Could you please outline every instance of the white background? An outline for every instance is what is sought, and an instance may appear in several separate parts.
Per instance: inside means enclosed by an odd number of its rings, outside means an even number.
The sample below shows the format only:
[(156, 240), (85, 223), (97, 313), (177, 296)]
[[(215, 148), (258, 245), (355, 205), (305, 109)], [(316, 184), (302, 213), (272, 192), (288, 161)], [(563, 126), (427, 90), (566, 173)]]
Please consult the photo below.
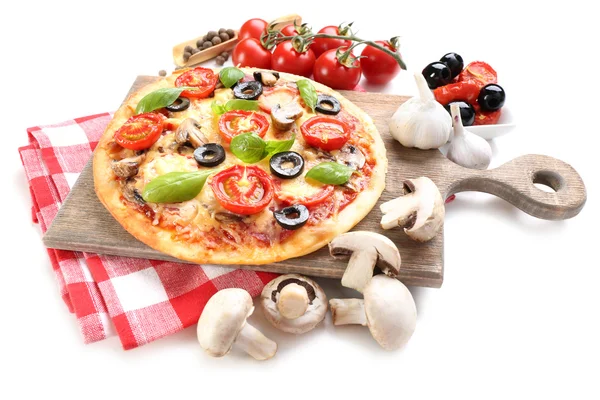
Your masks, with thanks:
[[(575, 1), (532, 5), (521, 2), (423, 2), (355, 3), (323, 0), (316, 2), (245, 1), (179, 1), (166, 2), (10, 2), (3, 5), (0, 27), (1, 56), (0, 115), (2, 122), (1, 269), (0, 398), (162, 398), (177, 399), (187, 394), (199, 398), (379, 398), (452, 398), (469, 399), (546, 398), (599, 398), (600, 352), (600, 263), (598, 259), (598, 169), (596, 147), (600, 142), (598, 37), (596, 13)], [(460, 53), (467, 61), (482, 59), (494, 66), (508, 94), (507, 102), (519, 124), (514, 132), (493, 142), (495, 167), (523, 153), (548, 154), (573, 164), (588, 186), (588, 204), (573, 220), (554, 222), (538, 220), (489, 195), (465, 193), (447, 207), (445, 231), (445, 282), (441, 289), (412, 288), (419, 314), (417, 330), (405, 350), (387, 354), (374, 343), (365, 327), (333, 327), (329, 318), (315, 331), (296, 337), (273, 330), (258, 312), (251, 321), (280, 344), (275, 359), (260, 363), (236, 351), (221, 359), (208, 358), (198, 346), (194, 327), (130, 352), (123, 351), (117, 338), (84, 346), (76, 322), (59, 297), (38, 227), (30, 222), (30, 198), (16, 148), (27, 143), (25, 128), (116, 109), (136, 76), (172, 69), (171, 46), (219, 27), (236, 28), (251, 16), (271, 19), (294, 11), (315, 27), (355, 20), (361, 37), (383, 39), (402, 34), (402, 52), (409, 67), (418, 70), (450, 50)], [(393, 84), (376, 90), (399, 94), (414, 94), (411, 75), (404, 71)], [(321, 280), (330, 296), (351, 295), (335, 281)]]

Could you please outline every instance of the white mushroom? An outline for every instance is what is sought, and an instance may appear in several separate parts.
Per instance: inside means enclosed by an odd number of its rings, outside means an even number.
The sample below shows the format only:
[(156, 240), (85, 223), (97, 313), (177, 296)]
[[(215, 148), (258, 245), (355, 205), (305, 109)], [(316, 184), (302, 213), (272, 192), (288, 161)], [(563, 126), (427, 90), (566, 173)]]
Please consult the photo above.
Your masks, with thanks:
[(209, 299), (200, 317), (197, 327), (197, 334), (200, 345), (208, 354), (214, 357), (220, 357), (226, 355), (230, 350), (235, 342), (240, 348), (257, 360), (265, 360), (274, 356), (277, 350), (277, 344), (266, 337), (258, 330), (245, 321), (254, 311), (252, 299), (248, 292), (242, 289), (231, 288), (219, 291)]
[(139, 165), (143, 161), (145, 157), (145, 153), (139, 155), (122, 159), (111, 163), (111, 167), (116, 176), (123, 178), (128, 178), (133, 176), (138, 173)]
[(364, 165), (366, 161), (365, 157), (361, 150), (355, 146), (347, 143), (339, 150), (335, 150), (330, 153), (335, 158), (338, 163), (341, 163), (355, 170), (361, 169)]
[(280, 106), (279, 103), (272, 107), (271, 112), (272, 121), (275, 128), (281, 131), (285, 131), (290, 129), (293, 125), (296, 120), (301, 117), (303, 113), (303, 109), (298, 103), (294, 101), (284, 106)]
[(395, 244), (388, 238), (380, 234), (364, 231), (357, 231), (343, 234), (336, 237), (329, 245), (330, 254), (334, 257), (339, 258), (344, 258), (350, 256), (348, 264), (341, 281), (342, 285), (356, 290), (362, 292), (364, 288), (372, 278), (375, 265), (379, 267), (385, 275), (396, 276), (399, 272), (401, 261), (400, 254)]
[(300, 334), (311, 330), (323, 320), (327, 311), (327, 298), (321, 287), (315, 281), (300, 275), (291, 274), (280, 276), (267, 284), (263, 289), (261, 296), (261, 305), (266, 319), (276, 328), (289, 333)]
[(194, 149), (208, 143), (208, 139), (205, 136), (201, 131), (201, 126), (195, 119), (191, 118), (187, 118), (181, 122), (177, 129), (175, 133), (175, 139), (176, 143), (181, 144), (189, 143)]
[(364, 301), (360, 299), (331, 299), (330, 304), (334, 325), (358, 324), (369, 327), (372, 336), (385, 350), (394, 350), (403, 347), (410, 339), (415, 329), (417, 314), (414, 300), (409, 290), (399, 280), (383, 275), (378, 275), (373, 277), (364, 290)]
[(444, 201), (435, 183), (425, 176), (420, 178), (408, 180), (404, 182), (404, 186), (405, 194), (395, 199), (382, 204), (379, 208), (383, 214), (381, 221), (381, 225), (383, 229), (390, 229), (399, 226), (403, 227), (406, 234), (414, 240), (422, 242), (431, 240), (437, 233), (443, 224), (445, 213)]

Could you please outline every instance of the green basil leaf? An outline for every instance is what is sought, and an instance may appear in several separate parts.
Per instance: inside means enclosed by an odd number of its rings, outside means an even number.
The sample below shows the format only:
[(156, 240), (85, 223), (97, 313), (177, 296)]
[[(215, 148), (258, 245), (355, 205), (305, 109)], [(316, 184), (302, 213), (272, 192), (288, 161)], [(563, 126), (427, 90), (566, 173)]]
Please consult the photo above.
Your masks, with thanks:
[(235, 136), (230, 143), (230, 149), (233, 154), (245, 163), (255, 163), (261, 160), (265, 157), (264, 153), (266, 145), (265, 141), (257, 135), (253, 133), (246, 133)]
[(305, 104), (311, 108), (314, 113), (317, 102), (317, 93), (315, 88), (311, 82), (307, 79), (303, 79), (296, 82), (300, 92), (300, 94)]
[(212, 170), (203, 170), (205, 171), (182, 172), (171, 172), (156, 178), (151, 181), (145, 186), (142, 196), (145, 201), (155, 203), (175, 203), (190, 200), (197, 196), (202, 189), (207, 179), (214, 171)]
[(254, 100), (232, 99), (227, 102), (225, 106), (227, 111), (238, 110), (255, 111), (259, 110), (258, 101)]
[(188, 87), (177, 87), (175, 88), (162, 88), (152, 92), (143, 97), (137, 105), (136, 108), (136, 114), (139, 114), (153, 111), (173, 104), (184, 90), (191, 89)]
[(225, 87), (229, 88), (232, 86), (245, 76), (244, 72), (239, 69), (235, 67), (226, 67), (221, 70), (219, 74), (220, 80)]
[(226, 106), (218, 103), (215, 101), (214, 100), (211, 104), (211, 108), (213, 112), (215, 115), (219, 115), (224, 114), (227, 110), (226, 111)]
[(354, 169), (342, 164), (334, 162), (323, 162), (313, 167), (307, 172), (306, 177), (313, 179), (326, 184), (339, 185), (347, 183), (354, 171)]
[(288, 140), (274, 141), (267, 141), (264, 152), (264, 157), (272, 156), (278, 153), (290, 150), (294, 143), (296, 137), (292, 137), (292, 138)]

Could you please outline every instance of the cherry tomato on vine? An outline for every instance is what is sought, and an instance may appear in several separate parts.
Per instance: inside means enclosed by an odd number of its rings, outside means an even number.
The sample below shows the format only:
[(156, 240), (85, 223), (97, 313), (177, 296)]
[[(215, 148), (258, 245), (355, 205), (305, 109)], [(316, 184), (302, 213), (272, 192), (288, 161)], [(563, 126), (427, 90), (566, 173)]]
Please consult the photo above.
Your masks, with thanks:
[(254, 38), (247, 38), (240, 41), (233, 50), (232, 59), (234, 65), (239, 65), (242, 67), (254, 67), (264, 69), (271, 69), (271, 62), (272, 56), (269, 50), (265, 49), (260, 42), (260, 41)]
[(271, 177), (263, 170), (256, 166), (247, 166), (235, 165), (214, 175), (210, 184), (216, 198), (223, 208), (234, 213), (245, 215), (249, 215), (257, 213), (267, 207), (273, 198), (274, 191)]
[[(368, 82), (374, 84), (385, 84), (389, 82), (400, 72), (401, 68), (396, 59), (384, 52), (371, 46), (367, 45), (360, 55), (366, 58), (361, 58), (361, 62), (362, 72)], [(397, 51), (388, 41), (376, 41), (376, 43), (392, 51)]]
[(348, 141), (350, 134), (350, 127), (344, 122), (333, 117), (321, 116), (315, 116), (304, 122), (301, 126), (301, 132), (304, 139), (308, 144), (326, 151), (337, 150), (341, 148)]
[(361, 68), (360, 61), (351, 54), (346, 62), (350, 64), (350, 66), (345, 65), (340, 62), (337, 56), (338, 49), (331, 49), (320, 55), (316, 60), (313, 72), (315, 80), (334, 89), (347, 90), (351, 90), (359, 83), (361, 76)]
[[(347, 47), (351, 44), (350, 40), (337, 39), (327, 38), (316, 38), (310, 46), (314, 53), (317, 58), (326, 51), (332, 49), (336, 49), (343, 46)], [(338, 26), (327, 26), (318, 31), (318, 33), (333, 35), (341, 35)]]
[(305, 51), (306, 52), (300, 53), (294, 49), (291, 39), (284, 42), (276, 46), (272, 56), (272, 69), (283, 72), (309, 77), (312, 73), (315, 62), (315, 56), (313, 52), (310, 48)]
[(143, 113), (131, 117), (115, 132), (114, 139), (118, 144), (125, 148), (133, 150), (140, 150), (147, 149), (158, 140), (163, 130), (163, 122), (165, 118), (162, 114), (156, 113)]
[(266, 29), (268, 25), (267, 21), (257, 18), (251, 19), (245, 22), (240, 29), (238, 36), (240, 40), (248, 38), (254, 38), (260, 40), (261, 36)]
[(285, 36), (297, 36), (298, 34), (293, 24), (289, 24), (287, 25), (281, 29), (281, 33)]

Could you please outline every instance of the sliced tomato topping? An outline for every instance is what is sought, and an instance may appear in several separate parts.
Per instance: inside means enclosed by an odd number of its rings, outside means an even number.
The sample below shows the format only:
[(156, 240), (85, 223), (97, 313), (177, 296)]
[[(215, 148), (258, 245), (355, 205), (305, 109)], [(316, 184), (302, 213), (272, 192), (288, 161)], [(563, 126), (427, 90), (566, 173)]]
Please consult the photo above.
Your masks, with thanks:
[(459, 75), (456, 79), (460, 82), (467, 81), (472, 81), (476, 83), (480, 88), (487, 84), (492, 83), (497, 83), (497, 74), (495, 70), (488, 64), (484, 62), (480, 61), (475, 61), (467, 65)]
[[(308, 207), (322, 203), (333, 194), (335, 187), (332, 185), (326, 185), (316, 188), (301, 177), (300, 178), (284, 182), (278, 179), (274, 180), (275, 196), (277, 200), (287, 205), (298, 204), (302, 204)], [(290, 190), (292, 185), (296, 190)], [(308, 193), (306, 194), (298, 194), (300, 193)]]
[(231, 212), (243, 215), (248, 215), (258, 213), (268, 206), (273, 198), (273, 183), (270, 176), (263, 170), (256, 166), (247, 166), (235, 165), (216, 174), (212, 179), (210, 185), (219, 203), (226, 209)]
[(210, 69), (200, 67), (196, 67), (183, 73), (176, 79), (175, 84), (176, 87), (182, 87), (186, 86), (195, 88), (196, 89), (184, 90), (180, 96), (190, 98), (206, 98), (213, 92), (218, 80), (218, 76)]
[(165, 118), (162, 114), (154, 113), (145, 113), (130, 117), (115, 133), (114, 138), (118, 144), (125, 148), (133, 150), (143, 150), (148, 148), (158, 140), (163, 130), (163, 122)]
[(245, 133), (253, 132), (263, 138), (269, 127), (269, 123), (264, 115), (244, 110), (234, 110), (224, 113), (219, 120), (219, 131), (224, 140), (228, 143), (230, 143), (234, 136)]
[(331, 117), (321, 116), (317, 116), (309, 119), (302, 124), (301, 129), (302, 134), (306, 142), (310, 145), (326, 151), (337, 150), (341, 148), (348, 141), (350, 134), (350, 128), (345, 122)]
[(263, 92), (259, 99), (259, 106), (264, 112), (270, 113), (273, 106), (279, 103), (281, 107), (294, 101), (298, 101), (299, 97), (299, 92), (297, 88), (285, 85), (283, 86), (267, 87), (263, 87)]

